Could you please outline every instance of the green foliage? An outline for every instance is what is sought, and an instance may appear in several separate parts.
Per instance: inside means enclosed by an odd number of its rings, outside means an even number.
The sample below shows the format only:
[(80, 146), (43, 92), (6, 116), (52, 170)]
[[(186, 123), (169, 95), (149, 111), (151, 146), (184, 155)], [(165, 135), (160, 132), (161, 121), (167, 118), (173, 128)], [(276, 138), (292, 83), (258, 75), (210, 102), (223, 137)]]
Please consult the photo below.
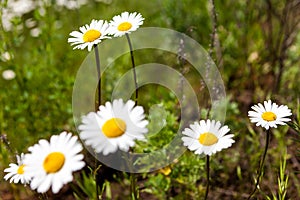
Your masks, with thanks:
[(142, 192), (145, 192), (156, 195), (158, 198), (163, 199), (167, 198), (167, 192), (170, 188), (171, 184), (171, 181), (169, 177), (166, 177), (162, 174), (156, 174), (158, 175), (150, 176), (149, 175), (148, 180), (146, 184), (145, 183), (146, 189), (142, 190)]
[(74, 193), (74, 197), (75, 195), (76, 199), (82, 199), (86, 196), (90, 199), (96, 199), (97, 197), (95, 190), (96, 186), (96, 183), (95, 178), (93, 175), (92, 171), (91, 171), (87, 174), (84, 172), (82, 172), (82, 180), (77, 183), (78, 186), (81, 191), (78, 191), (74, 186), (73, 190), (75, 191)]
[(286, 169), (286, 153), (283, 158), (280, 162), (280, 168), (278, 178), (278, 195), (277, 195), (279, 200), (283, 200), (286, 199), (287, 189), (288, 187), (289, 175), (285, 173)]
[(278, 185), (277, 194), (272, 194), (272, 198), (268, 196), (266, 196), (266, 199), (271, 200), (285, 200), (286, 198), (287, 191), (289, 178), (289, 174), (286, 173), (286, 162), (287, 156), (286, 151), (281, 160), (280, 159), (279, 171), (277, 181)]
[(180, 157), (180, 159), (173, 161), (175, 163), (162, 169), (155, 173), (147, 175), (148, 179), (145, 185), (147, 187), (141, 191), (154, 194), (160, 199), (164, 199), (171, 195), (175, 199), (193, 198), (200, 197), (204, 195), (204, 188), (198, 185), (198, 183), (205, 179), (205, 172), (204, 168), (205, 162), (205, 157), (200, 157), (190, 152), (186, 152), (185, 154)]
[[(72, 190), (73, 188), (75, 198), (79, 200), (87, 198), (90, 199), (97, 199), (97, 194), (95, 189), (96, 187), (96, 175), (100, 169), (101, 165), (100, 165), (94, 170), (89, 167), (89, 171), (87, 174), (84, 170), (81, 174), (82, 178), (77, 176), (76, 186), (72, 184)], [(105, 180), (99, 193), (98, 192), (99, 197), (101, 197), (105, 194), (106, 199), (112, 199), (111, 189), (110, 182), (106, 180)]]
[[(262, 147), (265, 136), (263, 130), (250, 124), (247, 113), (251, 105), (269, 98), (283, 104), (287, 104), (293, 113), (293, 120), (287, 126), (272, 130), (270, 147), (265, 168), (264, 182), (260, 186), (262, 192), (257, 194), (257, 198), (281, 199), (296, 199), (300, 197), (299, 169), (294, 167), (293, 160), (298, 159), (299, 139), (294, 139), (294, 133), (300, 133), (300, 113), (299, 98), (300, 84), (299, 55), (300, 51), (299, 4), (292, 5), (293, 1), (270, 0), (266, 1), (216, 1), (217, 25), (215, 44), (211, 44), (212, 22), (210, 1), (175, 0), (133, 1), (107, 1), (91, 1), (77, 9), (72, 10), (56, 5), (55, 1), (41, 1), (40, 8), (11, 19), (12, 29), (7, 31), (0, 22), (0, 76), (7, 68), (16, 72), (16, 78), (11, 80), (0, 78), (0, 177), (4, 176), (3, 170), (11, 162), (15, 162), (15, 153), (27, 152), (27, 148), (42, 138), (47, 138), (64, 130), (71, 131), (76, 134), (72, 113), (72, 90), (77, 70), (87, 55), (87, 51), (73, 50), (67, 42), (68, 34), (94, 19), (108, 19), (124, 10), (141, 12), (145, 19), (145, 27), (160, 27), (169, 28), (186, 34), (196, 40), (206, 49), (213, 48), (212, 56), (218, 67), (223, 79), (227, 94), (225, 105), (227, 109), (225, 124), (229, 126), (236, 141), (232, 148), (213, 156), (211, 160), (212, 178), (211, 199), (242, 199), (249, 193), (262, 151)], [(142, 186), (141, 195), (147, 194), (156, 199), (184, 199), (203, 198), (205, 189), (205, 159), (187, 151), (169, 166), (171, 173), (166, 175), (161, 171), (140, 175), (144, 180), (139, 179), (138, 185)], [(180, 123), (180, 105), (175, 95), (167, 89), (159, 86), (143, 86), (140, 90), (139, 104), (144, 107), (149, 121), (147, 143), (140, 141), (133, 149), (136, 153), (151, 152), (165, 148), (178, 134)], [(189, 63), (179, 65), (177, 56), (156, 50), (135, 51), (136, 65), (153, 62), (166, 64), (183, 73), (195, 90), (201, 106), (201, 119), (205, 119), (209, 114), (210, 104), (205, 86), (201, 85), (202, 80)], [(103, 100), (110, 100), (112, 91), (118, 80), (130, 67), (129, 53), (115, 60), (107, 70), (103, 79)], [(95, 177), (92, 171), (77, 174), (72, 188), (75, 199), (96, 199), (95, 187)], [(99, 193), (109, 199), (113, 198), (116, 191), (112, 184), (117, 184), (128, 187), (129, 176), (117, 176), (112, 180), (105, 180)], [(11, 186), (1, 181), (1, 188), (14, 188), (10, 191), (29, 190), (18, 185)], [(5, 15), (4, 11), (8, 1), (0, 1), (0, 19)], [(160, 162), (160, 156), (166, 156), (162, 150), (152, 162)], [(280, 160), (277, 160), (288, 147), (288, 155)], [(272, 176), (274, 169), (279, 169), (278, 178)], [(138, 160), (139, 163), (149, 163), (149, 160)], [(172, 149), (176, 151), (182, 143)], [(150, 39), (155, 40), (155, 35)]]

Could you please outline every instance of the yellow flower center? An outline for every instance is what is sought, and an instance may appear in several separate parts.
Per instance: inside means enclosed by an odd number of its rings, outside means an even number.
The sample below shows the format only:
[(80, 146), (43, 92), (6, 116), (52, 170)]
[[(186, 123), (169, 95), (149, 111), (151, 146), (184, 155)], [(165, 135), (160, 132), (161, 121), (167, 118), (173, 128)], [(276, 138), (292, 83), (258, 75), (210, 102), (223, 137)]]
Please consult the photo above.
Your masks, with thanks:
[(128, 22), (124, 22), (120, 24), (119, 25), (117, 29), (120, 31), (128, 31), (130, 28), (131, 30), (132, 24)]
[(100, 31), (92, 29), (90, 30), (88, 30), (83, 36), (83, 41), (86, 42), (92, 42), (100, 37), (101, 35)]
[(168, 166), (166, 167), (165, 167), (159, 170), (159, 171), (165, 175), (166, 176), (168, 176), (172, 171), (170, 167)]
[(118, 137), (124, 134), (126, 130), (126, 124), (122, 119), (118, 118), (112, 118), (108, 120), (107, 120), (102, 127), (102, 131), (105, 135), (105, 136), (109, 138), (113, 138)]
[(198, 139), (201, 144), (205, 146), (210, 146), (218, 142), (218, 139), (214, 134), (207, 132), (202, 134), (201, 134), (199, 138)]
[(20, 175), (24, 173), (24, 166), (26, 165), (23, 165), (19, 166), (19, 167), (17, 171), (17, 174), (21, 174)]
[(264, 118), (262, 119), (269, 122), (270, 121), (274, 121), (278, 118), (277, 117), (273, 112), (264, 112), (261, 117)]
[(55, 173), (59, 171), (63, 166), (65, 162), (65, 158), (64, 154), (63, 154), (59, 152), (53, 152), (49, 154), (48, 154), (43, 163), (44, 170), (48, 173)]

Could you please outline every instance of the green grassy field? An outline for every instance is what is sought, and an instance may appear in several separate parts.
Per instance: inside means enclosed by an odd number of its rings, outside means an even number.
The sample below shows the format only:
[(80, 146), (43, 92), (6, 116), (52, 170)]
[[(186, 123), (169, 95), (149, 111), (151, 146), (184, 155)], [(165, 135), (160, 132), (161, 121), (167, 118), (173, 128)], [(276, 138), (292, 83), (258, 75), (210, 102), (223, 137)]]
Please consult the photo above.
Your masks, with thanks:
[[(268, 151), (263, 169), (263, 177), (253, 199), (300, 199), (300, 140), (299, 136), (300, 110), (300, 5), (298, 0), (236, 1), (225, 1), (161, 0), (146, 1), (126, 0), (70, 1), (65, 5), (59, 5), (58, 1), (34, 1), (24, 0), (22, 5), (10, 1), (1, 1), (0, 14), (2, 21), (0, 25), (0, 110), (0, 177), (5, 177), (4, 170), (9, 164), (16, 161), (15, 155), (24, 152), (42, 138), (48, 139), (53, 135), (65, 131), (78, 135), (73, 117), (72, 94), (77, 72), (89, 53), (86, 49), (74, 51), (67, 41), (71, 32), (94, 19), (108, 20), (124, 11), (141, 13), (145, 19), (142, 27), (160, 27), (181, 32), (201, 45), (212, 58), (222, 78), (226, 94), (224, 104), (226, 108), (225, 123), (230, 129), (235, 141), (233, 146), (212, 156), (210, 162), (210, 190), (207, 199), (247, 199), (255, 185), (255, 180), (266, 140), (264, 129), (251, 123), (248, 117), (248, 112), (253, 105), (270, 99), (280, 105), (287, 105), (293, 114), (290, 118), (293, 124), (272, 128)], [(95, 160), (88, 151), (84, 150), (86, 166), (83, 170), (76, 172), (72, 184), (65, 185), (57, 195), (50, 191), (43, 195), (31, 190), (29, 185), (11, 184), (2, 178), (0, 180), (0, 199), (96, 199), (95, 185), (99, 183), (99, 192), (103, 199), (131, 199), (130, 187), (131, 183), (129, 173), (118, 171), (102, 165), (95, 176)], [(140, 199), (204, 199), (206, 183), (205, 157), (186, 150), (183, 155), (173, 161), (170, 165), (163, 169), (136, 175)], [(176, 135), (181, 122), (181, 112), (178, 97), (166, 87), (155, 85), (146, 85), (139, 89), (139, 105), (144, 107), (146, 117), (150, 122), (147, 129), (152, 133), (161, 128), (160, 133), (148, 135), (147, 142), (138, 142), (133, 151), (138, 152), (152, 152), (165, 147)], [(187, 80), (195, 92), (200, 108), (200, 119), (210, 118), (211, 104), (210, 94), (204, 78), (196, 71), (193, 65), (179, 56), (185, 49), (178, 40), (178, 55), (155, 49), (142, 49), (134, 52), (136, 66), (148, 63), (159, 63), (164, 64), (179, 72)], [(111, 100), (111, 94), (119, 78), (131, 68), (130, 53), (128, 52), (114, 60), (102, 79), (102, 102)], [(149, 40), (155, 42), (158, 36), (154, 33)], [(112, 58), (107, 56), (103, 61), (109, 63)], [(128, 46), (119, 46), (116, 51)], [(99, 51), (103, 51), (99, 43)]]

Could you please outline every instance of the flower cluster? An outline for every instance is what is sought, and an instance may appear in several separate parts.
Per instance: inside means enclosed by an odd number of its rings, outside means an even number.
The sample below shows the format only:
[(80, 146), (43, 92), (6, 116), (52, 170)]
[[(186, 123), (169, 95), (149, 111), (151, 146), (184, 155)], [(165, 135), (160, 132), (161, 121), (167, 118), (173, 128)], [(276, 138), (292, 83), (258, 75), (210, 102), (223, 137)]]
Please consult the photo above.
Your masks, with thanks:
[[(200, 123), (196, 122), (189, 127), (191, 128), (186, 128), (183, 132), (184, 137), (182, 137), (183, 143), (185, 147), (186, 145), (190, 151), (195, 151), (195, 154), (200, 154), (211, 155), (223, 149), (231, 146), (235, 142), (232, 138), (233, 134), (225, 135), (231, 130), (226, 126), (221, 127), (221, 123), (213, 120), (206, 120), (208, 121), (201, 120)], [(271, 103), (273, 101), (269, 100), (264, 102), (264, 106), (260, 103), (251, 107), (255, 111), (249, 111), (248, 115), (252, 123), (256, 123), (256, 126), (260, 126), (268, 130), (271, 127), (277, 128), (277, 125), (285, 125), (285, 122), (292, 121), (288, 117), (292, 115), (291, 110), (285, 105), (278, 106), (276, 103)]]
[[(146, 127), (149, 121), (145, 120), (144, 109), (140, 106), (135, 106), (134, 100), (128, 100), (125, 104), (121, 98), (112, 102), (106, 102), (104, 107), (102, 104), (97, 112), (91, 112), (82, 118), (82, 124), (78, 127), (80, 131), (80, 138), (85, 141), (85, 143), (93, 148), (96, 153), (102, 153), (103, 155), (107, 155), (111, 153), (114, 153), (119, 149), (123, 151), (128, 151), (131, 146), (132, 148), (135, 144), (134, 140), (145, 140), (145, 135), (148, 131)], [(201, 120), (200, 123), (196, 122), (184, 130), (182, 134), (187, 136), (182, 138), (185, 147), (186, 146), (197, 154), (203, 154), (210, 155), (229, 147), (234, 143), (233, 134), (225, 135), (229, 130), (228, 126), (221, 127), (221, 123), (214, 120), (206, 120), (208, 121)]]
[[(84, 168), (83, 155), (79, 153), (83, 149), (76, 136), (72, 136), (71, 133), (62, 132), (60, 135), (55, 135), (50, 138), (50, 142), (43, 139), (36, 144), (28, 148), (29, 153), (24, 155), (17, 156), (17, 164), (11, 163), (9, 168), (5, 169), (6, 174), (4, 179), (15, 183), (30, 184), (31, 189), (36, 190), (40, 193), (48, 191), (51, 187), (53, 193), (57, 193), (65, 184), (73, 180), (73, 172)], [(135, 106), (135, 102), (130, 100), (125, 103), (120, 99), (112, 102), (107, 102), (104, 107), (101, 105), (98, 112), (90, 112), (87, 116), (83, 116), (82, 123), (79, 127), (81, 139), (85, 141), (87, 145), (91, 145), (97, 153), (101, 152), (105, 155), (116, 152), (118, 149), (126, 151), (135, 145), (135, 140), (145, 140), (144, 134), (148, 132), (147, 127), (148, 121), (144, 119), (144, 109), (140, 106)], [(92, 48), (103, 40), (111, 38), (110, 36), (119, 37), (137, 30), (143, 23), (144, 19), (141, 14), (135, 12), (133, 13), (124, 12), (120, 15), (116, 16), (109, 22), (102, 20), (92, 20), (90, 24), (80, 27), (78, 31), (71, 32), (68, 41), (72, 46), (75, 45), (74, 49), (88, 49), (90, 52)]]
[[(66, 132), (63, 132), (58, 135), (53, 135), (49, 141), (42, 139), (36, 144), (28, 148), (29, 153), (17, 156), (17, 164), (12, 163), (3, 171), (7, 173), (4, 177), (4, 179), (14, 183), (30, 184), (31, 189), (36, 190), (40, 193), (46, 192), (51, 188), (53, 193), (57, 193), (66, 184), (73, 180), (73, 172), (80, 170), (85, 166), (84, 157), (81, 153), (83, 147), (78, 141), (78, 137)], [(99, 106), (99, 111), (89, 113), (82, 117), (82, 122), (78, 128), (80, 132), (79, 136), (87, 145), (92, 147), (96, 153), (101, 153), (105, 156), (119, 150), (128, 152), (130, 148), (134, 147), (136, 140), (146, 140), (148, 120), (146, 120), (143, 107), (137, 105), (132, 99), (125, 102), (121, 99), (117, 99)], [(87, 49), (91, 51), (93, 47), (105, 39), (109, 39), (112, 37), (120, 37), (137, 30), (143, 23), (144, 19), (140, 13), (132, 13), (124, 12), (119, 15), (113, 17), (111, 21), (99, 20), (92, 20), (91, 23), (80, 27), (78, 31), (72, 31), (67, 41), (76, 49)], [(223, 125), (218, 121), (208, 119), (195, 122), (183, 130), (182, 135), (183, 145), (196, 154), (207, 155), (208, 161), (210, 156), (224, 149), (231, 147), (235, 141), (232, 134), (227, 134), (230, 130), (227, 125)], [(292, 115), (291, 111), (288, 107), (283, 105), (279, 106), (268, 99), (263, 104), (254, 105), (248, 113), (251, 122), (268, 130), (271, 127), (277, 128), (277, 125), (283, 125), (292, 119), (287, 118)], [(166, 168), (162, 172), (167, 175), (172, 172), (170, 168)], [(15, 78), (11, 74), (10, 79)]]
[(53, 193), (57, 193), (63, 186), (65, 184), (72, 181), (73, 177), (72, 173), (83, 168), (85, 164), (83, 160), (84, 156), (80, 153), (82, 149), (82, 145), (78, 142), (78, 138), (70, 133), (63, 132), (59, 135), (54, 135), (50, 138), (50, 142), (46, 140), (42, 139), (36, 144), (28, 148), (29, 154), (21, 154), (21, 156), (17, 156), (17, 164), (10, 164), (9, 167), (3, 171), (7, 173), (4, 178), (6, 180), (10, 179), (10, 182), (18, 183), (19, 181), (23, 184), (30, 184), (31, 189), (37, 189), (37, 192), (42, 193), (48, 191), (51, 187)]
[[(37, 192), (43, 193), (47, 191), (51, 188), (53, 193), (57, 193), (65, 184), (73, 180), (72, 173), (84, 167), (83, 156), (80, 152), (83, 146), (78, 142), (78, 138), (70, 133), (63, 132), (59, 135), (53, 135), (49, 141), (42, 139), (36, 144), (28, 148), (29, 153), (21, 156), (17, 156), (17, 164), (10, 164), (9, 167), (3, 171), (7, 173), (4, 177), (4, 179), (14, 183), (30, 184), (31, 189), (37, 189)], [(111, 102), (107, 102), (99, 107), (99, 111), (95, 112), (91, 112), (82, 117), (82, 124), (78, 127), (80, 131), (80, 138), (85, 141), (86, 145), (90, 145), (96, 152), (105, 155), (116, 152), (119, 149), (126, 152), (135, 145), (135, 140), (145, 140), (145, 135), (148, 131), (147, 126), (148, 122), (145, 118), (143, 107), (135, 105), (134, 101), (128, 100), (125, 104), (122, 99), (118, 99)], [(230, 130), (226, 125), (224, 126), (218, 121), (208, 119), (199, 121), (192, 124), (181, 133), (185, 136), (182, 137), (183, 145), (196, 154), (204, 154), (210, 156), (223, 149), (230, 147), (234, 143), (233, 134), (227, 134)], [(270, 127), (277, 127), (276, 124), (284, 125), (289, 120), (288, 116), (293, 115), (287, 106), (279, 106), (269, 100), (264, 102), (264, 106), (260, 104), (251, 107), (255, 111), (249, 111), (249, 116), (251, 121), (267, 129)]]
[(105, 20), (92, 20), (90, 25), (81, 26), (79, 29), (81, 31), (72, 31), (69, 35), (73, 37), (68, 38), (68, 42), (71, 43), (71, 46), (75, 45), (74, 49), (83, 49), (87, 47), (90, 52), (93, 46), (99, 43), (104, 39), (109, 39), (111, 35), (115, 37), (119, 37), (137, 30), (139, 26), (143, 24), (144, 19), (140, 13), (132, 13), (124, 12), (119, 15), (113, 17), (113, 18), (109, 23)]

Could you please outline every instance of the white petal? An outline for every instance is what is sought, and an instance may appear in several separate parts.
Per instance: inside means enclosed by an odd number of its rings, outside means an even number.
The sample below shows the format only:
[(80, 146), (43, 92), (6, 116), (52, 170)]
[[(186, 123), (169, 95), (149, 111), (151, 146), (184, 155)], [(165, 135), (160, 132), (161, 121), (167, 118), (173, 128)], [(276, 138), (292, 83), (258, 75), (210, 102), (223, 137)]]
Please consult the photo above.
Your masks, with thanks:
[(53, 177), (52, 187), (52, 191), (54, 194), (58, 193), (61, 188), (63, 187), (63, 183), (61, 179), (64, 177), (60, 177), (56, 175), (56, 176)]
[(53, 174), (48, 174), (40, 185), (38, 186), (37, 191), (40, 193), (44, 193), (50, 189), (48, 188), (50, 188), (53, 176)]

